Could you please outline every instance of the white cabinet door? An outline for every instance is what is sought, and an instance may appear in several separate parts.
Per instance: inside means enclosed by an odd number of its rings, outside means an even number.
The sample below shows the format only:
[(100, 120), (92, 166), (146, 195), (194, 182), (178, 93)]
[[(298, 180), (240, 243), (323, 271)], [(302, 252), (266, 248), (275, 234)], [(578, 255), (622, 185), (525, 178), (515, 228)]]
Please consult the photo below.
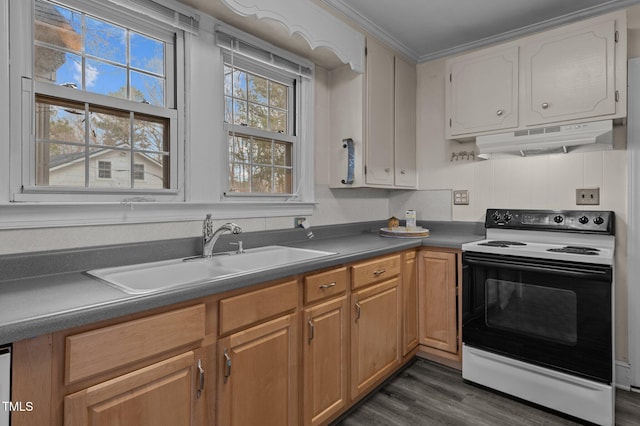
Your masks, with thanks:
[(447, 62), (448, 78), (446, 97), (446, 109), (448, 113), (447, 137), (518, 127), (518, 73), (519, 51), (518, 46), (502, 47), (496, 48), (491, 48), (453, 59)]
[(395, 175), (394, 182), (397, 187), (415, 188), (417, 184), (416, 159), (416, 90), (417, 82), (416, 67), (396, 56), (395, 61), (395, 133), (394, 137), (395, 143)]
[(369, 37), (367, 41), (367, 67), (366, 71), (367, 99), (366, 103), (367, 113), (366, 127), (367, 131), (366, 156), (366, 183), (370, 185), (384, 185), (393, 186), (394, 182), (394, 53)]
[(615, 56), (615, 20), (610, 20), (596, 25), (590, 25), (568, 32), (547, 37), (535, 37), (523, 47), (523, 65), (525, 69), (524, 90), (525, 96), (524, 111), (525, 125), (533, 125), (607, 115), (616, 113)]

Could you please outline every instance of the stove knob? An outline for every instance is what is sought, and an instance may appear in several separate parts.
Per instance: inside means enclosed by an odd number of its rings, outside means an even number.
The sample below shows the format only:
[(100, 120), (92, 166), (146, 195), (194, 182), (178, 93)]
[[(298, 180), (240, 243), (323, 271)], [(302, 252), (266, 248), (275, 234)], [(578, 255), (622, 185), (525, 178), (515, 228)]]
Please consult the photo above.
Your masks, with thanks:
[(583, 216), (578, 219), (579, 223), (583, 224), (587, 224), (589, 221), (588, 217), (584, 216)]
[(604, 223), (604, 219), (600, 216), (594, 218), (593, 222), (597, 225), (600, 225)]
[(503, 217), (503, 218), (505, 222), (509, 222), (512, 218), (512, 216), (509, 212), (505, 212), (504, 216)]
[(560, 215), (556, 215), (558, 216), (555, 216), (553, 220), (554, 220), (555, 223), (559, 224), (563, 222), (564, 220), (564, 218)]
[(495, 223), (500, 222), (501, 218), (500, 214), (496, 211), (494, 213), (493, 211), (492, 218)]

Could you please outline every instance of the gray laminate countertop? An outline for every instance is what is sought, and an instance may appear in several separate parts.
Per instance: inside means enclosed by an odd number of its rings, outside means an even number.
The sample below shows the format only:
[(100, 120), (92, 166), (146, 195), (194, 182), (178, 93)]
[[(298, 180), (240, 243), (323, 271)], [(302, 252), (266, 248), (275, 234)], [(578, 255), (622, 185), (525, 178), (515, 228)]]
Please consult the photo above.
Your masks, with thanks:
[[(275, 244), (328, 251), (336, 254), (290, 265), (275, 267), (257, 272), (230, 277), (213, 283), (201, 283), (168, 289), (163, 291), (135, 295), (126, 293), (85, 273), (91, 269), (191, 256), (199, 252), (199, 239), (187, 239), (63, 251), (0, 256), (0, 344), (9, 343), (47, 333), (225, 292), (295, 275), (420, 246), (458, 248), (466, 242), (482, 239), (485, 234), (481, 224), (461, 222), (418, 222), (424, 227), (430, 229), (430, 236), (423, 239), (401, 239), (380, 237), (377, 231), (385, 222), (368, 222), (364, 223), (313, 228), (315, 238), (308, 240), (299, 238), (304, 235), (301, 230), (269, 231), (242, 235), (246, 248)], [(227, 244), (231, 237), (225, 236)]]

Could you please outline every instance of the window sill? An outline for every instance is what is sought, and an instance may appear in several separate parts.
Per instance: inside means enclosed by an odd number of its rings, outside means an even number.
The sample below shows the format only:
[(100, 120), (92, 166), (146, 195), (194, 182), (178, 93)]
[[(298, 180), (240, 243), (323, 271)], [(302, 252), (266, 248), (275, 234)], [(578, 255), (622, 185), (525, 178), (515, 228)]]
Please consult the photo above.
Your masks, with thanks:
[(0, 229), (20, 229), (125, 224), (136, 224), (160, 222), (178, 222), (202, 220), (208, 212), (215, 219), (232, 219), (312, 215), (314, 203), (291, 202), (283, 203), (180, 203), (146, 202), (110, 202), (107, 203), (0, 203)]

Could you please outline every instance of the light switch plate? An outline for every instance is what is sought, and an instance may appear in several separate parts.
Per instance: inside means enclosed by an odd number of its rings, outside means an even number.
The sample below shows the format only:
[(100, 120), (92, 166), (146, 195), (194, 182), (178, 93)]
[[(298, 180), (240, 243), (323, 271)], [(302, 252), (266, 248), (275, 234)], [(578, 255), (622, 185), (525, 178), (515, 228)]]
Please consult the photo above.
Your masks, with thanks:
[(454, 190), (453, 193), (453, 204), (456, 205), (469, 205), (469, 191), (467, 190)]
[(580, 188), (576, 190), (576, 205), (600, 205), (600, 192), (599, 188)]

